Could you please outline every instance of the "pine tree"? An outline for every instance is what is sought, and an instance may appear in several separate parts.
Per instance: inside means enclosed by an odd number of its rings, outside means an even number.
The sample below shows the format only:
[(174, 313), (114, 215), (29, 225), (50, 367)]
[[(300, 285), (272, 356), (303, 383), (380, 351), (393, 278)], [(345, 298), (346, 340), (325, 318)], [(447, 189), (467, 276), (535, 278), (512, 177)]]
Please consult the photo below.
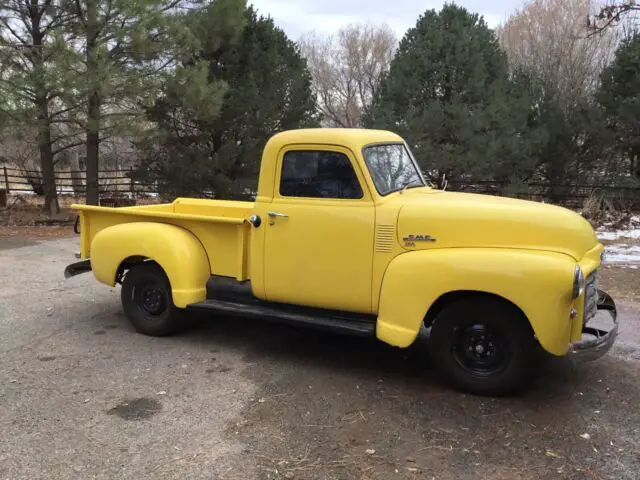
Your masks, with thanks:
[(278, 131), (316, 124), (315, 105), (311, 89), (311, 77), (296, 45), (269, 19), (260, 16), (250, 7), (243, 14), (245, 25), (238, 35), (219, 24), (220, 15), (207, 11), (195, 14), (192, 27), (203, 41), (201, 48), (178, 69), (175, 77), (167, 84), (165, 94), (149, 112), (149, 117), (159, 129), (159, 135), (144, 144), (146, 155), (141, 169), (169, 195), (195, 194), (227, 197), (254, 188), (260, 164), (262, 148), (269, 137)]
[(140, 106), (157, 92), (158, 82), (164, 70), (180, 56), (183, 48), (191, 42), (188, 31), (182, 28), (180, 8), (187, 2), (182, 0), (110, 0), (106, 2), (95, 0), (77, 0), (71, 8), (73, 19), (71, 30), (76, 39), (75, 44), (79, 63), (83, 66), (77, 72), (76, 88), (79, 102), (83, 104), (83, 114), (75, 119), (84, 126), (86, 136), (87, 204), (97, 204), (99, 195), (98, 186), (99, 151), (100, 141), (122, 129), (131, 131), (142, 113)]
[(67, 12), (52, 0), (34, 0), (28, 1), (0, 0), (0, 68), (2, 72), (0, 79), (0, 95), (2, 99), (1, 115), (3, 127), (22, 131), (37, 138), (37, 142), (45, 201), (44, 210), (50, 214), (59, 213), (54, 167), (56, 154), (70, 146), (65, 137), (54, 125), (64, 122), (69, 109), (63, 100), (65, 92), (70, 86), (67, 71), (62, 67), (68, 62), (70, 55), (64, 31), (69, 19)]
[(611, 128), (615, 134), (617, 151), (626, 159), (632, 176), (640, 181), (640, 34), (637, 34), (623, 41), (616, 53), (614, 62), (604, 71), (601, 77), (601, 86), (598, 95), (598, 99), (608, 116)]
[(401, 134), (409, 143), (427, 176), (436, 182), (445, 174), (448, 178), (477, 177), (497, 177), (503, 180), (529, 177), (534, 170), (537, 134), (529, 128), (532, 98), (529, 89), (509, 69), (506, 57), (494, 34), (481, 17), (453, 4), (446, 4), (439, 13), (434, 10), (426, 11), (402, 39), (388, 74), (382, 83), (366, 120), (368, 126), (391, 129)]

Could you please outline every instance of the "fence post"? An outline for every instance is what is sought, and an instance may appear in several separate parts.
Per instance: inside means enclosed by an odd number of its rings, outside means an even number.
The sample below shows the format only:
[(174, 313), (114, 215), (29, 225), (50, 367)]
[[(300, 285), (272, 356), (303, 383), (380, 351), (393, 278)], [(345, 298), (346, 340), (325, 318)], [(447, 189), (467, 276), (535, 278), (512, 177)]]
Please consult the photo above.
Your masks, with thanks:
[(9, 182), (8, 177), (7, 167), (3, 165), (3, 169), (5, 186), (7, 194), (11, 193), (10, 192)]

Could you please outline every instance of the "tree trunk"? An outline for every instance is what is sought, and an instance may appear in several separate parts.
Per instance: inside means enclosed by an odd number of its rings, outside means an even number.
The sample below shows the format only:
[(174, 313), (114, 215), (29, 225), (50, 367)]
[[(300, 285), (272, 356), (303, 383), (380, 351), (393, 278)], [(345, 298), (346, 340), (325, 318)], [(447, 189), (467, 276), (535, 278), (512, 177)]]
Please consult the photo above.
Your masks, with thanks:
[(98, 205), (99, 201), (99, 184), (98, 177), (99, 155), (99, 134), (100, 112), (100, 106), (97, 93), (93, 93), (89, 98), (88, 119), (88, 127), (86, 131), (86, 203), (89, 205)]
[(40, 27), (41, 16), (36, 9), (31, 11), (31, 21), (33, 44), (33, 64), (39, 69), (36, 81), (36, 93), (35, 102), (38, 112), (38, 145), (40, 156), (40, 165), (42, 172), (42, 183), (44, 194), (44, 210), (50, 215), (54, 215), (60, 212), (57, 195), (54, 166), (54, 157), (52, 148), (51, 127), (49, 112), (49, 100), (43, 70), (45, 61), (42, 54), (43, 34)]
[(86, 132), (86, 204), (91, 205), (99, 205), (99, 186), (98, 179), (99, 157), (99, 139), (101, 114), (100, 109), (100, 88), (98, 77), (97, 40), (98, 29), (97, 20), (97, 0), (87, 0), (87, 28), (87, 43), (86, 47), (87, 55), (88, 93), (87, 125)]
[(46, 97), (38, 99), (39, 113), (39, 121), (38, 142), (40, 157), (40, 165), (42, 172), (42, 182), (44, 194), (44, 210), (50, 215), (54, 215), (60, 212), (56, 188), (54, 165), (54, 158), (52, 150), (50, 125), (49, 120), (48, 102)]

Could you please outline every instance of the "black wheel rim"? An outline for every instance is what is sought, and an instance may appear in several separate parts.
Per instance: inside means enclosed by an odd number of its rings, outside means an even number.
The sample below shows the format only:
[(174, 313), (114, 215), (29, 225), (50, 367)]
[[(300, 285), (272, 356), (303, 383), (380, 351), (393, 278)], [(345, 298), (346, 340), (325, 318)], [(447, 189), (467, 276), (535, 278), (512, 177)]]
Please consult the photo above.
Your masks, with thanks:
[(506, 367), (509, 354), (509, 350), (508, 345), (502, 335), (494, 329), (485, 324), (472, 324), (455, 331), (454, 356), (459, 365), (472, 374), (476, 376), (486, 376), (494, 374)]
[(144, 312), (152, 316), (158, 316), (162, 314), (166, 311), (168, 305), (166, 291), (160, 285), (153, 283), (146, 283), (144, 284), (136, 285), (134, 292), (134, 300), (137, 306)]

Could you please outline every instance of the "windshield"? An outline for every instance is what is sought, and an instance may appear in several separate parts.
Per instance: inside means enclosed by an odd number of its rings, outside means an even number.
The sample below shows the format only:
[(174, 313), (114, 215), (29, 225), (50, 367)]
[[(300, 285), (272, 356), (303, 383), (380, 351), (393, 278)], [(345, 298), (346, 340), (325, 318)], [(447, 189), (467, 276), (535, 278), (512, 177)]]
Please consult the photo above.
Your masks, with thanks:
[(378, 192), (382, 195), (386, 195), (392, 192), (408, 188), (426, 185), (418, 169), (405, 145), (401, 143), (395, 143), (393, 144), (382, 144), (365, 147), (363, 151), (364, 158)]

